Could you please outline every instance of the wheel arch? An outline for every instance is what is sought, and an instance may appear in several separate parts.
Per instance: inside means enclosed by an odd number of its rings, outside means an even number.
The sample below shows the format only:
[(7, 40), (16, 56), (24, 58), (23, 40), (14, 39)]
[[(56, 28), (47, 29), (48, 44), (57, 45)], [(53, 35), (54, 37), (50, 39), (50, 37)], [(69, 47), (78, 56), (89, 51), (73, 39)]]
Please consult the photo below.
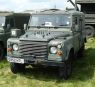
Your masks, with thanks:
[(74, 47), (72, 46), (68, 48), (67, 56), (66, 60), (67, 59), (68, 61), (69, 55), (72, 56), (73, 59), (75, 52), (74, 51)]
[(74, 56), (74, 48), (71, 48), (69, 52), (69, 54), (73, 60)]

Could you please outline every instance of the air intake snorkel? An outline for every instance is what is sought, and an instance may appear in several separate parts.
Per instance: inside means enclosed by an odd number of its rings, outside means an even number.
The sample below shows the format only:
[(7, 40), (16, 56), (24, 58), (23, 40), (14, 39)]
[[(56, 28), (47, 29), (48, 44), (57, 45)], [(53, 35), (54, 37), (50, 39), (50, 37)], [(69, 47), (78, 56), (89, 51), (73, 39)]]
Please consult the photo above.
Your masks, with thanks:
[(69, 2), (74, 6), (76, 11), (79, 11), (79, 9), (76, 3), (75, 1), (75, 3), (71, 0), (67, 0), (67, 2)]

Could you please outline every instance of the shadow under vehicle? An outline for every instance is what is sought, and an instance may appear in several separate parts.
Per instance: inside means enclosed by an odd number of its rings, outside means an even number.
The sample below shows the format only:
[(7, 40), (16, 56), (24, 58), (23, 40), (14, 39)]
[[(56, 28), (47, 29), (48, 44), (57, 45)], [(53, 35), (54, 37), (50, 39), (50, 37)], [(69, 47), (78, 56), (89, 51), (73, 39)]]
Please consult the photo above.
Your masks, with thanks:
[(30, 16), (30, 14), (19, 13), (7, 12), (0, 12), (0, 61), (3, 57), (4, 58), (5, 53), (5, 49), (7, 45), (7, 39), (11, 37), (11, 29), (21, 29), (22, 34), (24, 34), (24, 31), (23, 24), (27, 23), (25, 24), (27, 24), (29, 20)]

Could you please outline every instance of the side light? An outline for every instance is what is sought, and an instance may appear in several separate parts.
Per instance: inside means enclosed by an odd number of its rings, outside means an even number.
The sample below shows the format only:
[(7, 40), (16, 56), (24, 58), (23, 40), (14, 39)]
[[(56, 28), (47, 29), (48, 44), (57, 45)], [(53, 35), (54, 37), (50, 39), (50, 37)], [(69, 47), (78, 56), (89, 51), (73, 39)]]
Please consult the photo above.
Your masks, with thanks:
[(7, 48), (7, 52), (12, 52), (12, 48)]
[(61, 56), (62, 55), (63, 55), (62, 51), (58, 50), (57, 53), (57, 55)]

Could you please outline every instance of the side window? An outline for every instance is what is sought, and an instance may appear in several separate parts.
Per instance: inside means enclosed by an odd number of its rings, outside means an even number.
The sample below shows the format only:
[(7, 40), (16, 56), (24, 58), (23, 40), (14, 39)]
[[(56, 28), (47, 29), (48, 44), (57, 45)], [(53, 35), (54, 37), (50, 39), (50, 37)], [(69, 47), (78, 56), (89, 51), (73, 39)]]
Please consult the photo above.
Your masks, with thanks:
[(78, 25), (78, 18), (77, 17), (73, 17), (73, 23), (74, 25)]
[(78, 25), (78, 20), (76, 16), (75, 18), (74, 22), (75, 20), (75, 25)]
[(73, 27), (75, 31), (78, 31), (79, 29), (79, 21), (78, 17), (74, 17), (73, 22)]
[(84, 24), (83, 21), (82, 17), (80, 17), (79, 22), (80, 30), (82, 30)]

